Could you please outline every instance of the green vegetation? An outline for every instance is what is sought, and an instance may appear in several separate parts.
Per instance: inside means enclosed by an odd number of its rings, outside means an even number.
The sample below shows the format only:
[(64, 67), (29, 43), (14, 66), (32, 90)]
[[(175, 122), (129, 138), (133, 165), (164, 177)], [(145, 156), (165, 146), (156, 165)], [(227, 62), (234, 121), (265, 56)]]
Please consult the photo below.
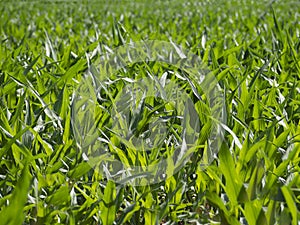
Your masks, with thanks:
[[(105, 1), (40, 1), (0, 2), (0, 31), (0, 223), (5, 225), (32, 224), (212, 224), (299, 224), (300, 218), (300, 148), (300, 7), (296, 1), (208, 1), (183, 3), (178, 0), (171, 2), (116, 1), (112, 3)], [(140, 186), (116, 183), (105, 178), (103, 172), (85, 161), (81, 146), (77, 143), (71, 117), (73, 112), (72, 101), (75, 91), (87, 70), (97, 75), (97, 66), (101, 61), (100, 57), (118, 46), (144, 40), (171, 41), (197, 55), (216, 78), (225, 96), (226, 115), (224, 139), (215, 159), (204, 169), (200, 165), (202, 154), (208, 147), (208, 134), (213, 122), (202, 115), (210, 106), (199, 84), (193, 80), (174, 75), (183, 72), (173, 66), (155, 62), (130, 63), (126, 69), (110, 75), (110, 80), (115, 81), (102, 96), (105, 101), (98, 105), (108, 108), (113, 107), (126, 83), (155, 74), (158, 79), (168, 79), (177, 84), (192, 100), (200, 120), (198, 147), (188, 162), (176, 173), (158, 183)], [(129, 164), (149, 165), (159, 158), (174, 154), (174, 143), (180, 139), (181, 128), (179, 119), (173, 119), (169, 125), (173, 142), (150, 153), (136, 153), (130, 142), (122, 143), (121, 137), (106, 130), (109, 151), (118, 159)], [(169, 106), (150, 97), (145, 103), (150, 109), (138, 112), (135, 116), (143, 122), (137, 125), (139, 134), (147, 131), (153, 114), (162, 115)], [(113, 123), (109, 113), (102, 111), (100, 106), (97, 110), (97, 126), (108, 127)]]

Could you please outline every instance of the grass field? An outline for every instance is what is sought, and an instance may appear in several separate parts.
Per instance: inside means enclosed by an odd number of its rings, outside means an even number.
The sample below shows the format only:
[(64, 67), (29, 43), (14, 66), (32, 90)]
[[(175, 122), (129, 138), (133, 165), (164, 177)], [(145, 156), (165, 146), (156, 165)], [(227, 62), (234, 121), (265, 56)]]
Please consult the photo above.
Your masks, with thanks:
[(7, 225), (30, 224), (201, 224), (285, 224), (300, 225), (300, 216), (300, 48), (300, 4), (296, 1), (222, 1), (149, 1), (87, 1), (16, 1), (0, 2), (0, 179), (0, 224)]

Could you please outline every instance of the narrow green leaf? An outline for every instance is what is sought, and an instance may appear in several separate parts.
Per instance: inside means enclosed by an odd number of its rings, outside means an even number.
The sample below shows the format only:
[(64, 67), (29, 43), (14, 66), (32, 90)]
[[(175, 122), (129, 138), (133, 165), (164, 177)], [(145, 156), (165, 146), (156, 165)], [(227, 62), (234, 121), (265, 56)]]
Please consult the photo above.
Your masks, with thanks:
[(287, 204), (290, 212), (292, 216), (292, 225), (297, 225), (299, 221), (298, 218), (299, 220), (297, 213), (298, 215), (298, 212), (296, 204), (292, 194), (290, 190), (287, 186), (283, 186), (281, 189)]
[(110, 180), (109, 180), (105, 188), (103, 198), (100, 204), (100, 208), (101, 212), (100, 217), (104, 225), (112, 225), (115, 219), (116, 215), (116, 208), (115, 204), (116, 196), (116, 186), (114, 182)]
[(23, 211), (25, 205), (27, 201), (27, 195), (30, 184), (31, 176), (29, 172), (29, 166), (26, 162), (25, 164), (21, 174), (20, 178), (13, 192), (12, 196), (9, 200), (9, 205), (1, 211), (0, 212), (0, 220), (2, 224), (9, 225), (22, 225), (24, 221), (25, 215)]

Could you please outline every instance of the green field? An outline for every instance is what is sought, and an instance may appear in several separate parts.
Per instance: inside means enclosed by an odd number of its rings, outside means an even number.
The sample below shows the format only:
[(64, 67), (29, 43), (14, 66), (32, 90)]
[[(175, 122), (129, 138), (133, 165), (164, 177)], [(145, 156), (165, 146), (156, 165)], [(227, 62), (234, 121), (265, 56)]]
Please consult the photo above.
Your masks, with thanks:
[(269, 224), (300, 225), (300, 7), (298, 1), (252, 1), (248, 0), (172, 1), (40, 1), (0, 1), (0, 225), (33, 224), (147, 224)]

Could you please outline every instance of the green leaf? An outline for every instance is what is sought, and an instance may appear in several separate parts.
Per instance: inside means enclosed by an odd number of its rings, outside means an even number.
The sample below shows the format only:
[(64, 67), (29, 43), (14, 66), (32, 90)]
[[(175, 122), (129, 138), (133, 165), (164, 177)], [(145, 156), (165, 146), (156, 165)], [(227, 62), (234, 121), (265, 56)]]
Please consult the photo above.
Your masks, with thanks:
[(69, 187), (65, 185), (63, 185), (51, 195), (47, 198), (49, 198), (49, 203), (53, 204), (54, 205), (69, 205), (71, 203), (71, 199)]
[(222, 147), (219, 153), (220, 163), (220, 169), (225, 178), (226, 182), (225, 190), (230, 200), (230, 201), (233, 205), (237, 205), (238, 203), (238, 196), (240, 192), (242, 185), (240, 178), (236, 172), (234, 162), (229, 150), (226, 145), (222, 145)]
[(297, 225), (299, 221), (298, 214), (298, 212), (296, 204), (293, 196), (291, 191), (290, 190), (287, 186), (283, 186), (281, 189), (282, 192), (286, 201), (287, 205), (292, 216), (292, 225)]
[(124, 224), (132, 218), (134, 214), (135, 213), (140, 210), (140, 205), (138, 203), (134, 203), (126, 207), (124, 211), (123, 211), (119, 220), (118, 219), (118, 224), (122, 225), (123, 224)]
[(255, 199), (257, 200), (246, 202), (245, 205), (245, 211), (244, 209), (245, 216), (249, 225), (256, 225), (261, 211), (262, 209), (262, 201), (258, 199)]
[(114, 182), (110, 180), (109, 180), (105, 188), (103, 198), (101, 202), (100, 203), (100, 210), (101, 212), (100, 217), (104, 225), (112, 225), (115, 219), (116, 215), (116, 207), (115, 203), (116, 197), (116, 186)]
[(29, 189), (31, 177), (31, 175), (29, 171), (29, 166), (26, 162), (25, 164), (20, 177), (10, 199), (7, 201), (9, 201), (9, 205), (0, 211), (0, 220), (2, 224), (11, 225), (22, 225), (24, 221), (25, 215), (23, 211), (25, 205), (27, 201), (27, 196)]

